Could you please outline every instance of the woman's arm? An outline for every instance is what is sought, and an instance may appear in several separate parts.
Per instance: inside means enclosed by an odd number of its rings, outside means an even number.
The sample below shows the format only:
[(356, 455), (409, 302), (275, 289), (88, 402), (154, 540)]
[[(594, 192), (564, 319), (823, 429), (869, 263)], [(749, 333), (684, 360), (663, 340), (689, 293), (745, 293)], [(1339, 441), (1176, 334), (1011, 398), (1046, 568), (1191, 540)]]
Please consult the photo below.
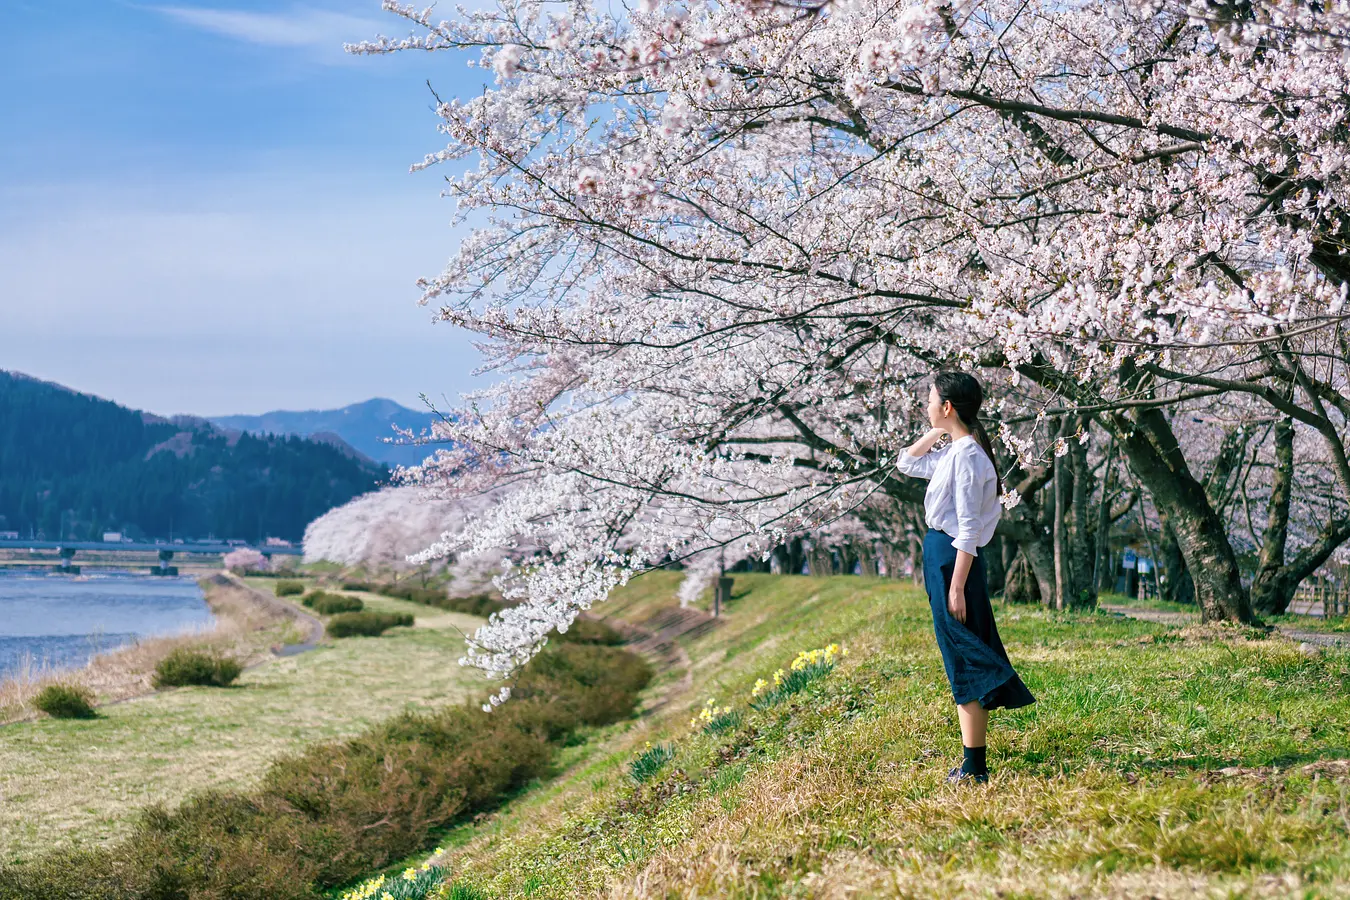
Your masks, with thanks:
[(959, 622), (966, 623), (965, 585), (975, 557), (971, 554), (963, 550), (957, 550), (951, 585), (949, 589), (948, 604), (948, 609)]
[(932, 428), (904, 451), (896, 461), (897, 469), (904, 474), (922, 478), (930, 478), (943, 451), (929, 454), (930, 448), (947, 432), (941, 428)]

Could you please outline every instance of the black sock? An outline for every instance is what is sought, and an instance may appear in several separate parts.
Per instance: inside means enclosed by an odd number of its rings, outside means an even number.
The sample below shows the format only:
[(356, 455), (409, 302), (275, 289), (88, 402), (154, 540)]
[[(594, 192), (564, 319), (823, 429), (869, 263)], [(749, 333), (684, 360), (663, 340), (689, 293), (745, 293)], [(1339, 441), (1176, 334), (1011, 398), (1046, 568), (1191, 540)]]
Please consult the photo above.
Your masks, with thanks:
[(986, 746), (978, 747), (963, 747), (964, 757), (961, 769), (963, 773), (972, 775), (981, 776), (989, 774), (986, 763)]

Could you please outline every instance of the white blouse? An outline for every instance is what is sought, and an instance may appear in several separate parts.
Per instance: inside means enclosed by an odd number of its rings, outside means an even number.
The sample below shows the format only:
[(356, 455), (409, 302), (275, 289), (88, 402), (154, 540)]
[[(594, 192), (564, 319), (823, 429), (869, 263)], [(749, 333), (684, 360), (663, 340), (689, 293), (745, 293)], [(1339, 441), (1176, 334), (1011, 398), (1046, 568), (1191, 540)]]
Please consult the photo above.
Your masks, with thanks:
[(973, 555), (992, 538), (1001, 512), (997, 489), (997, 475), (993, 464), (973, 435), (967, 435), (918, 457), (902, 452), (896, 465), (900, 472), (917, 477), (931, 479), (925, 495), (925, 517), (928, 527), (942, 531), (953, 537), (953, 547)]

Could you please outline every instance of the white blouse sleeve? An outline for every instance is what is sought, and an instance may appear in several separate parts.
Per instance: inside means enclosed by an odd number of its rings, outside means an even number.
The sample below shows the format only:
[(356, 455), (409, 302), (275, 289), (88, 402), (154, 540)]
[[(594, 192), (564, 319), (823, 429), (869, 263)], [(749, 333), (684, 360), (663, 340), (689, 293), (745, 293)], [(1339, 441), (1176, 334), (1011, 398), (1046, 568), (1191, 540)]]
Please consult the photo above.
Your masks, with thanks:
[(938, 463), (946, 452), (950, 450), (952, 444), (948, 443), (936, 450), (931, 449), (922, 456), (915, 457), (910, 455), (907, 450), (902, 451), (897, 461), (897, 468), (901, 473), (920, 478), (928, 479), (932, 477)]
[(978, 464), (968, 455), (955, 459), (953, 469), (952, 491), (957, 521), (957, 533), (952, 541), (952, 547), (976, 556), (982, 526), (981, 515), (986, 477), (991, 473), (984, 467)]

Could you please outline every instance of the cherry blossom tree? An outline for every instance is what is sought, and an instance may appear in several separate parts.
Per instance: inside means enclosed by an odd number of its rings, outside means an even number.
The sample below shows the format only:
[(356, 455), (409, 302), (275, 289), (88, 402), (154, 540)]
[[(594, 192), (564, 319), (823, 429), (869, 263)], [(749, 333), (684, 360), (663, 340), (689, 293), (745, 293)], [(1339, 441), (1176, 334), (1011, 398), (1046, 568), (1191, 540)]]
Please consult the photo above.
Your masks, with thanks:
[(228, 570), (237, 572), (260, 571), (268, 568), (268, 559), (258, 550), (246, 547), (241, 547), (223, 556), (222, 565)]
[[(1011, 514), (1001, 530), (1026, 549), (1042, 544), (1045, 526), (1017, 503), (1051, 483), (1060, 465), (1070, 508), (1098, 490), (1087, 455), (1107, 443), (1160, 513), (1206, 619), (1252, 619), (1232, 539), (1231, 486), (1237, 451), (1208, 453), (1211, 432), (1188, 439), (1177, 414), (1202, 409), (1234, 428), (1291, 422), (1332, 492), (1324, 521), (1308, 523), (1310, 563), (1350, 538), (1347, 340), (1347, 16), (1344, 4), (1065, 2), (1031, 0), (796, 3), (651, 0), (615, 14), (609, 4), (500, 0), (498, 7), (439, 22), (429, 12), (386, 3), (414, 32), (352, 46), (353, 52), (470, 51), (495, 82), (474, 96), (436, 101), (446, 145), (413, 168), (459, 163), (445, 190), (475, 227), (442, 274), (420, 282), (440, 318), (475, 333), (503, 379), (436, 426), (436, 437), (454, 443), (407, 476), (447, 497), (516, 485), (507, 498), (425, 553), (480, 553), (528, 540), (544, 555), (508, 573), (506, 589), (525, 601), (486, 625), (469, 651), (472, 663), (504, 675), (635, 571), (735, 542), (762, 555), (791, 535), (842, 519), (880, 495), (915, 504), (924, 486), (894, 472), (894, 458), (921, 428), (926, 378), (940, 365), (979, 370), (990, 387)], [(1284, 500), (1273, 478), (1268, 505), (1278, 521)], [(1284, 549), (1272, 548), (1272, 570), (1285, 568)], [(1074, 557), (1092, 556), (1078, 535)]]

